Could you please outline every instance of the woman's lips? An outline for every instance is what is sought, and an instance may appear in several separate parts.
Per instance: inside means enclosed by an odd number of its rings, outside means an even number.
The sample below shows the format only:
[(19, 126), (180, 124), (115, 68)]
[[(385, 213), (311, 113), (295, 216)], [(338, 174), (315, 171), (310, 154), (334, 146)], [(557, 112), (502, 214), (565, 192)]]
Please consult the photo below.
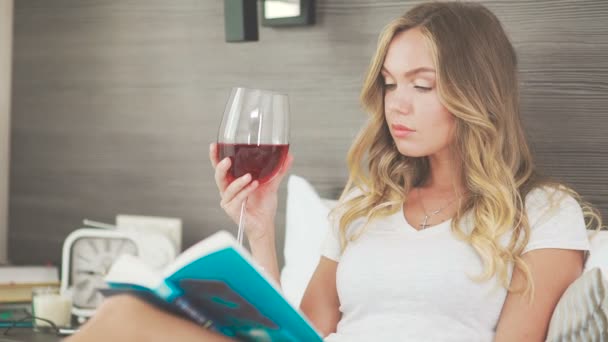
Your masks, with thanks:
[(395, 124), (391, 125), (391, 127), (393, 132), (393, 136), (401, 138), (406, 137), (414, 133), (416, 131), (404, 125)]

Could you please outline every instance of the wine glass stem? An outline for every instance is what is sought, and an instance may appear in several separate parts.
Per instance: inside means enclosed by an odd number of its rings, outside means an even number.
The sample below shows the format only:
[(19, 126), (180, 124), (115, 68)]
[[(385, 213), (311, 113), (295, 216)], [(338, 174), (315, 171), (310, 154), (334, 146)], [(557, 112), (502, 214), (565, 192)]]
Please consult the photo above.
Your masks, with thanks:
[(247, 199), (246, 197), (245, 199), (242, 203), (241, 207), (239, 223), (237, 239), (238, 244), (242, 247), (243, 241), (244, 228), (245, 214), (245, 210)]

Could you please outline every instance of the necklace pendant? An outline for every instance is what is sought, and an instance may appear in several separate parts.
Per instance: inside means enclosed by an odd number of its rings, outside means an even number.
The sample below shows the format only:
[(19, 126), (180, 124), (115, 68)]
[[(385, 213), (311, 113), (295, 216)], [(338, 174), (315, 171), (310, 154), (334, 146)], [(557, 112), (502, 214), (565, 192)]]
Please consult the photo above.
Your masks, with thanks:
[(423, 230), (427, 228), (428, 228), (429, 225), (427, 224), (428, 222), (429, 217), (430, 217), (429, 215), (425, 215), (425, 217), (422, 224), (420, 224), (421, 229)]

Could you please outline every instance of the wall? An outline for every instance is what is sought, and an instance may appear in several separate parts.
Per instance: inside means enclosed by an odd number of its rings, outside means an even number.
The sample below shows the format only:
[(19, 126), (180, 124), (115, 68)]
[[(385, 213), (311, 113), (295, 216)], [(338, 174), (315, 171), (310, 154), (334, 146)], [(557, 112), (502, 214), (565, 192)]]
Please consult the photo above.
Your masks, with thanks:
[(0, 0), (0, 263), (7, 262), (7, 242), (8, 210), (9, 184), (9, 163), (10, 123), (11, 64), (12, 50), (13, 6), (13, 0)]
[[(238, 85), (272, 88), (289, 93), (292, 103), (292, 150), (296, 158), (292, 172), (309, 178), (324, 196), (335, 196), (346, 179), (345, 155), (349, 145), (365, 118), (358, 104), (358, 94), (364, 73), (375, 46), (378, 34), (387, 21), (411, 7), (411, 1), (331, 0), (318, 1), (316, 26), (278, 29), (261, 28), (259, 42), (236, 44), (224, 43), (223, 1), (179, 0), (83, 1), (77, 0), (19, 0), (15, 7), (15, 48), (10, 205), (10, 258), (17, 263), (58, 261), (62, 241), (69, 232), (81, 226), (82, 218), (111, 221), (118, 212), (183, 217), (185, 247), (219, 229), (237, 230), (223, 215), (207, 156), (209, 142), (214, 141), (230, 87)], [(523, 86), (523, 114), (542, 170), (569, 183), (608, 214), (608, 156), (606, 152), (608, 119), (605, 113), (608, 100), (608, 1), (520, 1), (516, 3), (498, 1), (484, 1), (502, 20), (519, 52)], [(278, 244), (282, 245), (284, 216), (280, 210)], [(281, 211), (285, 193), (281, 191)]]

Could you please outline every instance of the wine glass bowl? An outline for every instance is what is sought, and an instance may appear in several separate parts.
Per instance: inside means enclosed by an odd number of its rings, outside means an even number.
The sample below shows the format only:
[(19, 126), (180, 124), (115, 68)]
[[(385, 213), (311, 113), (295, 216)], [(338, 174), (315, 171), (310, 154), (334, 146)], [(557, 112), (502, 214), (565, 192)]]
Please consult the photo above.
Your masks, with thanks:
[[(230, 96), (227, 102), (218, 134), (217, 145), (218, 160), (222, 160), (228, 156), (232, 162), (226, 178), (230, 182), (248, 173), (251, 175), (252, 181), (256, 180), (261, 184), (268, 182), (278, 173), (287, 157), (289, 146), (289, 107), (287, 95), (267, 90), (236, 87), (231, 90)], [(238, 240), (241, 244), (246, 200), (242, 203), (239, 227)]]
[(248, 173), (252, 176), (252, 180), (256, 180), (261, 184), (268, 182), (275, 176), (287, 157), (289, 146), (288, 144), (279, 144), (275, 145), (267, 144), (256, 145), (246, 144), (230, 144), (218, 143), (218, 160), (222, 160), (226, 157), (230, 157), (232, 165), (227, 175), (228, 181), (230, 182)]

